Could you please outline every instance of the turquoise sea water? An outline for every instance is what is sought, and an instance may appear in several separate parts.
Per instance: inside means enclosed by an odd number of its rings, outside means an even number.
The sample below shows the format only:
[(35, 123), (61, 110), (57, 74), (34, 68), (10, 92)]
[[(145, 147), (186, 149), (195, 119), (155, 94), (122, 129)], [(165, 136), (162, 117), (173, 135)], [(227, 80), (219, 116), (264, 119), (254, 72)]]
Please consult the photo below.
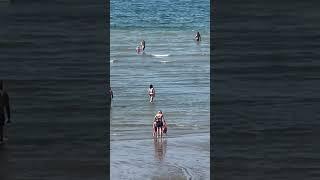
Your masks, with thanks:
[[(114, 99), (112, 103), (111, 116), (111, 179), (154, 179), (191, 177), (195, 179), (209, 179), (209, 114), (210, 88), (209, 77), (210, 73), (209, 52), (210, 45), (209, 20), (210, 5), (209, 1), (144, 1), (111, 1), (110, 62), (110, 76), (111, 84), (114, 94)], [(164, 141), (154, 141), (151, 135), (152, 131), (151, 126), (154, 114), (161, 109), (165, 114), (169, 127), (168, 135)], [(148, 101), (147, 90), (150, 84), (154, 85), (156, 92), (155, 102), (151, 105)], [(146, 43), (145, 55), (137, 55), (135, 51), (136, 46), (143, 38)], [(197, 43), (192, 39), (198, 30), (202, 37), (202, 43)]]

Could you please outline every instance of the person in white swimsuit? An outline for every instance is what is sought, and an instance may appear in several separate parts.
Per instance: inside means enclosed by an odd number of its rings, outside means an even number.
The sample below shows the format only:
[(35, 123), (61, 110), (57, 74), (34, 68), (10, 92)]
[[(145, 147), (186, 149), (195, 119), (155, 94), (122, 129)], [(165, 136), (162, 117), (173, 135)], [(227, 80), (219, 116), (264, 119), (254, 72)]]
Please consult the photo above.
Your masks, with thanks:
[(155, 95), (155, 88), (154, 90), (153, 85), (150, 85), (148, 92), (148, 94), (150, 98), (150, 103), (153, 102)]

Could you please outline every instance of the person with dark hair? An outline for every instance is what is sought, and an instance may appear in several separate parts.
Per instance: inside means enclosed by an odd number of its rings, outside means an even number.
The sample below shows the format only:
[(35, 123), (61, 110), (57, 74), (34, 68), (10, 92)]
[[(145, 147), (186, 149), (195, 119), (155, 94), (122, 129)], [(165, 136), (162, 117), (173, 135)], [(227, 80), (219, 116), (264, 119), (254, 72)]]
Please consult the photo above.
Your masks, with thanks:
[[(11, 123), (10, 116), (10, 112), (9, 97), (8, 93), (4, 90), (3, 86), (3, 82), (1, 79), (0, 84), (0, 143), (3, 143), (4, 141), (4, 127), (6, 123), (7, 123)], [(6, 121), (6, 115), (7, 117), (7, 122)]]
[(195, 38), (195, 40), (199, 42), (200, 40), (201, 42), (201, 36), (199, 32), (197, 32)]
[(109, 87), (109, 90), (110, 100), (114, 99), (113, 98), (113, 92), (111, 88), (112, 87)]
[(110, 106), (113, 98), (113, 92), (110, 86), (109, 89), (108, 93), (107, 93), (109, 97), (108, 96), (109, 99), (109, 104), (110, 102)]
[(145, 46), (145, 42), (143, 39), (138, 46), (137, 45), (136, 50), (137, 54), (142, 54), (140, 53), (144, 54)]
[(152, 84), (149, 86), (149, 88), (148, 92), (150, 99), (150, 103), (153, 102), (155, 95), (155, 90)]

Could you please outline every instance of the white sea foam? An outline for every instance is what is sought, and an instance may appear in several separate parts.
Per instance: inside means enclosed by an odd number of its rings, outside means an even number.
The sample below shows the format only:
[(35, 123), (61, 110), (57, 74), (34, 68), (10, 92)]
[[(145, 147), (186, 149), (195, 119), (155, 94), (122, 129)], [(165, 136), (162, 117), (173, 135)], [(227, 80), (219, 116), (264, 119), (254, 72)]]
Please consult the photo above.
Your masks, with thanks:
[(167, 57), (171, 55), (169, 54), (150, 54), (153, 56), (159, 58)]
[(110, 60), (110, 63), (114, 63), (118, 61), (117, 59), (114, 59)]

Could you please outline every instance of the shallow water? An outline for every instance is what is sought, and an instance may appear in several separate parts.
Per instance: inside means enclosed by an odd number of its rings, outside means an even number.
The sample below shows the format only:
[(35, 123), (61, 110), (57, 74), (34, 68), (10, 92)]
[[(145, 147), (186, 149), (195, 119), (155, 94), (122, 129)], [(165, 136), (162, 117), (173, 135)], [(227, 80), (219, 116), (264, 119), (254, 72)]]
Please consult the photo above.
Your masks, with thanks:
[(149, 138), (140, 140), (112, 141), (111, 152), (111, 160), (112, 164), (111, 175), (111, 179), (126, 179), (129, 177), (133, 179), (187, 179), (208, 179), (210, 171), (208, 169), (210, 152), (208, 151), (209, 147), (209, 133), (200, 133), (202, 134), (190, 135), (186, 135), (182, 137), (174, 137), (170, 138), (168, 137), (156, 139)]
[[(210, 87), (209, 40), (209, 15), (208, 1), (199, 2), (201, 7), (192, 8), (195, 4), (190, 0), (188, 5), (182, 1), (149, 1), (142, 6), (143, 2), (125, 1), (130, 4), (130, 8), (119, 2), (111, 1), (111, 9), (110, 56), (110, 76), (111, 84), (114, 94), (111, 111), (111, 179), (118, 179), (147, 179), (179, 179), (189, 177), (193, 179), (209, 179), (209, 173), (209, 98)], [(154, 144), (152, 136), (152, 121), (155, 114), (158, 110), (162, 110), (169, 125), (168, 134), (165, 141)], [(155, 87), (156, 95), (154, 103), (149, 103), (147, 93), (150, 83)], [(138, 55), (135, 50), (136, 46), (143, 38), (146, 43), (145, 55)], [(200, 31), (203, 41), (197, 44), (193, 39), (196, 31)], [(160, 8), (156, 9), (157, 6), (166, 7), (166, 12)], [(143, 17), (140, 21), (136, 21), (136, 17)], [(154, 149), (158, 149), (156, 154)]]

